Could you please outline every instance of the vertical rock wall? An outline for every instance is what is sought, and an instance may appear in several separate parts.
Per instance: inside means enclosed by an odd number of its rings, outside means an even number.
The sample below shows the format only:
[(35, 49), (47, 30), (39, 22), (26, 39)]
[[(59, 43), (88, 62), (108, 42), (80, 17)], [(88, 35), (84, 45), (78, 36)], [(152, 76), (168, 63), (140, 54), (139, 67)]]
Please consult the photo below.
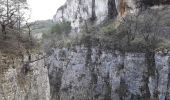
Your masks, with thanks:
[(1, 55), (0, 60), (0, 100), (50, 100), (50, 90), (48, 74), (47, 72), (48, 72), (44, 65), (44, 61), (42, 60), (37, 61), (29, 64), (30, 70), (27, 72), (26, 73), (22, 71), (24, 64), (18, 59), (12, 59), (7, 57), (7, 55)]
[(87, 48), (81, 47), (75, 47), (70, 49), (54, 49), (52, 55), (48, 58), (44, 60), (40, 60), (36, 62), (30, 64), (30, 69), (27, 74), (22, 73), (21, 69), (24, 65), (18, 60), (14, 60), (14, 62), (10, 63), (12, 61), (6, 60), (4, 56), (1, 57), (1, 72), (3, 68), (3, 73), (0, 73), (0, 99), (3, 100), (153, 100), (169, 100), (170, 98), (169, 91), (170, 93), (170, 64), (169, 55), (159, 54), (155, 54), (155, 69), (151, 69), (156, 73), (153, 75), (148, 74), (149, 70), (146, 59), (146, 54), (142, 53), (122, 53), (117, 51), (111, 52), (102, 51), (97, 48), (91, 48), (91, 52), (89, 56)]
[[(49, 67), (49, 76), (53, 76), (50, 79), (50, 84), (52, 88), (51, 91), (52, 100), (56, 100), (56, 94), (58, 99), (63, 100), (120, 100), (149, 100), (151, 99), (166, 100), (170, 99), (169, 96), (169, 80), (170, 82), (169, 75), (170, 71), (169, 70), (170, 67), (169, 62), (169, 56), (163, 55), (165, 56), (155, 55), (156, 66), (154, 70), (155, 72), (155, 76), (149, 76), (148, 71), (146, 59), (146, 55), (143, 53), (127, 53), (123, 54), (117, 51), (111, 53), (102, 51), (98, 49), (91, 49), (92, 51), (90, 58), (86, 59), (87, 57), (87, 49), (82, 47), (77, 47), (70, 50), (66, 49), (60, 50), (54, 50), (55, 52), (51, 57), (51, 64)], [(64, 58), (59, 55), (61, 52), (65, 52), (64, 54)], [(53, 88), (57, 90), (57, 92), (54, 92)], [(86, 60), (90, 60), (88, 65), (87, 62)], [(157, 92), (158, 97), (155, 97)], [(58, 81), (60, 84), (58, 87)], [(55, 78), (59, 76), (59, 78)]]
[(105, 20), (109, 18), (113, 19), (117, 17), (118, 16), (123, 16), (127, 13), (135, 13), (136, 5), (134, 4), (134, 0), (67, 0), (65, 4), (57, 10), (57, 11), (53, 19), (56, 22), (67, 21), (71, 22), (72, 30), (73, 28), (72, 33), (77, 32), (79, 32), (83, 24), (84, 26), (84, 21), (86, 20), (90, 20), (90, 19), (95, 23), (92, 23), (97, 25), (99, 24)]

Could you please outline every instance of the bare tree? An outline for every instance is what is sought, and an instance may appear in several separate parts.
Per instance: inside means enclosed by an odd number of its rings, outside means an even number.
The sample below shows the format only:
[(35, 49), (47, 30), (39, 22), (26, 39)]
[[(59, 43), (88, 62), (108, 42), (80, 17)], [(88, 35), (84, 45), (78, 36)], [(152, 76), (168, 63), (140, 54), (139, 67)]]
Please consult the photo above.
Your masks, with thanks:
[(19, 0), (13, 1), (15, 0), (2, 0), (0, 3), (0, 18), (1, 32), (3, 33), (4, 37), (5, 40), (6, 38), (7, 32), (7, 28), (12, 29), (14, 29), (15, 26), (17, 29), (16, 24), (20, 24), (19, 25), (18, 29), (20, 29), (22, 17), (24, 16), (24, 13), (22, 11), (23, 9), (27, 9), (26, 4), (26, 3)]
[(27, 51), (29, 63), (31, 60), (31, 49), (32, 49), (34, 44), (33, 39), (33, 35), (32, 35), (34, 31), (34, 30), (39, 29), (41, 28), (35, 26), (38, 24), (35, 22), (30, 22), (30, 24), (27, 20), (25, 26), (26, 27), (24, 27), (27, 34), (28, 32), (28, 44)]

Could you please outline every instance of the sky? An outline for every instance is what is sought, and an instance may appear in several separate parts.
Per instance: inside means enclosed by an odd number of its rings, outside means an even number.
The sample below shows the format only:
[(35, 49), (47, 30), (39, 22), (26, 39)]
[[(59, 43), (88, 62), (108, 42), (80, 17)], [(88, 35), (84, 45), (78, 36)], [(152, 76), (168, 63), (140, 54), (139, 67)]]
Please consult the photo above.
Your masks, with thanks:
[(63, 5), (66, 1), (67, 0), (27, 0), (30, 8), (31, 8), (31, 16), (30, 21), (43, 20), (52, 19), (56, 12), (59, 7)]

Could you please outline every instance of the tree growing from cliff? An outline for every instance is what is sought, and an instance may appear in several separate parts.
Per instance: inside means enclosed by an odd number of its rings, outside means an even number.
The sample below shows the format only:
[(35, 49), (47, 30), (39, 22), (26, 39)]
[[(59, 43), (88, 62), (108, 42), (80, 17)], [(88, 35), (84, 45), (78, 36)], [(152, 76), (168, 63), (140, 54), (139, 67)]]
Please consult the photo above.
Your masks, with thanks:
[(71, 29), (71, 23), (66, 21), (62, 21), (64, 22), (60, 22), (55, 25), (51, 28), (51, 33), (53, 34), (64, 35), (68, 35), (70, 33)]
[(24, 28), (25, 28), (25, 32), (28, 33), (28, 42), (25, 47), (26, 47), (26, 49), (28, 57), (29, 63), (31, 60), (31, 49), (35, 47), (35, 43), (36, 44), (34, 40), (33, 35), (32, 35), (34, 30), (38, 29), (40, 28), (36, 27), (35, 28), (36, 22), (30, 22), (32, 23), (26, 22), (26, 24)]

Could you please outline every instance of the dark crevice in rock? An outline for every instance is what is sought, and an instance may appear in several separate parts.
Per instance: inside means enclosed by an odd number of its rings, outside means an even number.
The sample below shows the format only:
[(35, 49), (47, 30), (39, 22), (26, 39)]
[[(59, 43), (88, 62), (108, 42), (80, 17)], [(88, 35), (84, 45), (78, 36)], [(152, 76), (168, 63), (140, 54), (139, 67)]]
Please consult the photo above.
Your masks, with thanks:
[(170, 59), (169, 57), (168, 62), (169, 66), (168, 64), (169, 68), (169, 71), (168, 78), (167, 91), (166, 95), (165, 100), (169, 100), (170, 96), (169, 92), (170, 93), (169, 89), (170, 91)]
[(82, 0), (79, 0), (79, 5), (82, 5)]
[[(89, 69), (93, 70), (90, 68), (91, 66), (90, 67), (92, 59), (91, 56), (92, 54), (91, 45), (90, 41), (86, 41), (90, 43), (87, 43), (87, 52), (85, 66), (88, 67), (89, 67)], [(91, 38), (89, 37), (85, 38), (89, 40)]]
[(115, 0), (108, 0), (108, 16), (110, 19), (114, 19), (118, 14), (117, 7), (116, 9), (116, 4)]
[[(140, 95), (136, 95), (132, 94), (131, 97), (131, 99), (129, 100), (143, 100), (141, 99), (140, 99)], [(142, 99), (145, 100), (147, 99)]]
[(98, 77), (100, 76), (99, 72), (98, 72), (100, 68), (99, 67), (101, 63), (99, 60), (101, 55), (102, 54), (100, 50), (97, 50), (96, 52), (97, 54), (94, 60), (94, 63), (92, 60), (93, 53), (92, 51), (93, 45), (93, 41), (91, 36), (90, 35), (86, 37), (85, 41), (86, 41), (85, 45), (87, 49), (86, 58), (86, 64), (85, 62), (86, 69), (87, 67), (90, 72), (91, 78), (90, 82), (90, 86), (89, 86), (91, 89), (91, 94), (92, 92), (91, 96), (91, 100), (99, 99), (97, 98), (102, 94), (98, 93), (100, 94), (96, 94), (97, 90), (96, 92), (98, 81)]
[(140, 98), (142, 99), (140, 100), (146, 100), (144, 99), (148, 100), (146, 99), (150, 98), (151, 94), (150, 93), (148, 83), (149, 85), (149, 77), (147, 75), (143, 75), (143, 80), (144, 84), (143, 85), (140, 89), (142, 94)]
[[(58, 54), (55, 54), (57, 59), (54, 60), (57, 60), (57, 65), (51, 65), (52, 68), (53, 66), (53, 68), (49, 74), (50, 87), (51, 99), (52, 100), (60, 100), (62, 98), (62, 94), (66, 94), (65, 93), (69, 95), (70, 92), (71, 94), (71, 91), (75, 89), (75, 85), (73, 88), (73, 86), (74, 83), (71, 83), (75, 81), (74, 80), (70, 82), (68, 82), (70, 83), (61, 87), (62, 83), (62, 79), (64, 78), (65, 79), (65, 74), (63, 73), (68, 72), (66, 71), (71, 69), (69, 69), (71, 66), (75, 66), (77, 64), (75, 63), (70, 63), (71, 60), (73, 56), (69, 56), (68, 53), (69, 52), (72, 51), (70, 52), (78, 53), (78, 52), (76, 48), (71, 48), (68, 52), (67, 50), (67, 49), (62, 50), (58, 50), (60, 51), (56, 53)], [(78, 76), (78, 80), (80, 80), (80, 81), (87, 75), (85, 74), (81, 74), (79, 78)], [(70, 96), (70, 100), (74, 100), (74, 96)], [(64, 83), (65, 83), (65, 80), (64, 81), (63, 79)], [(69, 65), (69, 68), (68, 67)]]
[(105, 76), (104, 81), (106, 85), (106, 92), (104, 98), (104, 100), (112, 100), (111, 96), (112, 88), (110, 83), (110, 79), (109, 72), (106, 77)]
[(25, 62), (27, 63), (23, 64), (23, 68), (22, 66), (20, 74), (21, 73), (23, 75), (27, 75), (29, 71), (30, 72), (31, 71), (31, 67), (29, 62)]
[(60, 90), (62, 82), (63, 70), (64, 69), (59, 68), (55, 69), (58, 70), (54, 73), (57, 75), (49, 75), (50, 88), (51, 98), (54, 98), (59, 99), (60, 97)]
[(156, 67), (155, 60), (155, 53), (153, 52), (148, 51), (147, 53), (146, 51), (146, 62), (148, 70), (148, 76), (155, 76)]
[(96, 9), (95, 2), (97, 1), (93, 0), (92, 1), (92, 15), (90, 19), (92, 20), (90, 21), (95, 21), (96, 20), (96, 16), (95, 7)]
[(155, 89), (153, 97), (158, 99), (159, 91), (158, 92), (159, 79), (159, 75), (160, 77), (158, 69), (155, 69), (156, 76), (155, 74), (156, 82), (156, 89)]
[(71, 85), (71, 82), (69, 85), (61, 89), (62, 90), (60, 91), (67, 92), (74, 87)]
[[(95, 98), (94, 94), (93, 90), (94, 92), (95, 85), (94, 84), (96, 83), (97, 79), (95, 72), (94, 74), (94, 69), (95, 69), (92, 63), (92, 57), (91, 59), (92, 55), (92, 43), (91, 36), (89, 35), (85, 38), (85, 44), (83, 45), (85, 45), (87, 49), (85, 63), (85, 67), (90, 71), (91, 77), (91, 81), (89, 82), (91, 82), (89, 87), (91, 88), (91, 99), (93, 100)], [(88, 35), (89, 34), (91, 34), (89, 33), (88, 32), (88, 27), (86, 30)]]
[(144, 83), (142, 87), (141, 88), (141, 92), (142, 94), (141, 99), (146, 99), (150, 98), (151, 94), (150, 93), (148, 83), (149, 85), (149, 77), (154, 77), (157, 75), (155, 74), (156, 72), (155, 56), (155, 53), (150, 51), (147, 51), (145, 55), (146, 60), (147, 72), (147, 73), (143, 75), (143, 81)]
[(120, 81), (120, 85), (115, 91), (119, 96), (120, 100), (124, 100), (125, 98), (125, 96), (126, 98), (129, 92), (128, 90), (128, 86), (123, 78), (121, 78)]

